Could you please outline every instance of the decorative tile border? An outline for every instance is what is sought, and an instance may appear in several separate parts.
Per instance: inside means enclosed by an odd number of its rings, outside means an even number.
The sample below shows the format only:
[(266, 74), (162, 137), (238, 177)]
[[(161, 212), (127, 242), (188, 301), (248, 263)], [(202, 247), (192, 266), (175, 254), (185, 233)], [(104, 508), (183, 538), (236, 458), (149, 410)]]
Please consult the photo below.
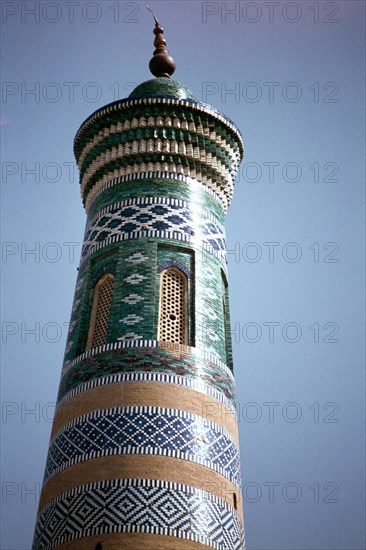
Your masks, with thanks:
[(142, 197), (129, 198), (110, 204), (99, 211), (87, 222), (86, 232), (102, 217), (107, 214), (119, 212), (128, 207), (135, 207), (138, 212), (143, 212), (144, 207), (158, 205), (163, 207), (172, 209), (172, 212), (183, 209), (194, 211), (194, 214), (200, 218), (211, 221), (222, 233), (225, 230), (224, 225), (219, 221), (215, 215), (201, 207), (199, 204), (193, 203), (194, 198), (196, 197), (192, 196), (192, 201), (183, 200), (169, 197), (170, 196), (146, 196)]
[(106, 208), (88, 223), (85, 233), (82, 253), (81, 264), (85, 261), (95, 252), (108, 245), (129, 239), (134, 239), (146, 237), (155, 238), (174, 239), (191, 243), (196, 247), (202, 247), (217, 257), (222, 263), (226, 264), (226, 251), (225, 232), (223, 227), (203, 210), (192, 207), (183, 201), (179, 205), (175, 199), (170, 200), (165, 197), (148, 197), (134, 200), (121, 201)]
[(48, 550), (71, 541), (100, 534), (117, 533), (147, 533), (173, 537), (193, 541), (217, 550), (244, 550), (244, 536), (242, 523), (237, 512), (222, 499), (212, 494), (187, 485), (159, 480), (123, 479), (97, 482), (79, 486), (62, 494), (46, 505), (37, 518), (37, 523), (32, 550)]
[(235, 383), (232, 375), (224, 372), (214, 365), (194, 358), (177, 358), (168, 354), (162, 354), (159, 350), (149, 349), (144, 353), (141, 349), (135, 353), (121, 354), (120, 351), (107, 353), (89, 357), (67, 372), (61, 379), (58, 399), (60, 400), (68, 393), (80, 385), (105, 376), (130, 372), (146, 372), (163, 373), (169, 375), (178, 375), (204, 384), (221, 393), (235, 406)]
[(174, 204), (174, 199), (169, 203), (165, 197), (148, 197), (148, 201), (140, 200), (132, 201), (128, 199), (126, 206), (120, 203), (112, 204), (107, 212), (105, 210), (90, 221), (86, 228), (81, 256), (81, 264), (95, 252), (108, 245), (130, 239), (136, 239), (145, 237), (171, 239), (188, 242), (197, 248), (204, 248), (226, 265), (226, 253), (225, 230), (218, 222), (201, 209), (191, 208), (187, 205)]
[[(148, 340), (136, 339), (134, 340), (129, 340), (117, 342), (114, 342), (97, 347), (87, 351), (70, 361), (65, 361), (62, 371), (63, 374), (85, 359), (97, 354), (119, 349), (140, 348), (158, 348), (161, 352), (165, 352), (165, 348), (160, 348), (159, 345), (159, 341), (155, 340)], [(189, 347), (183, 346), (187, 349), (179, 351), (183, 351), (193, 359), (197, 358), (207, 361), (216, 365), (230, 375), (233, 376), (232, 371), (220, 359), (215, 356), (208, 354), (203, 350), (193, 347)]]
[(68, 392), (82, 384), (105, 375), (118, 374), (129, 372), (161, 372), (165, 374), (177, 375), (203, 383), (224, 394), (226, 398), (235, 405), (235, 383), (232, 371), (223, 363), (215, 357), (208, 356), (196, 348), (188, 348), (177, 357), (168, 350), (158, 346), (158, 342), (153, 340), (127, 340), (98, 347), (84, 353), (73, 360), (66, 363), (62, 371), (58, 399), (62, 399)]
[(170, 409), (163, 407), (130, 406), (94, 411), (73, 420), (58, 431), (50, 442), (44, 481), (45, 483), (51, 478), (72, 465), (102, 456), (141, 454), (168, 456), (201, 464), (217, 472), (227, 478), (239, 488), (241, 484), (239, 451), (230, 433), (222, 427), (212, 421), (198, 415), (177, 409)]

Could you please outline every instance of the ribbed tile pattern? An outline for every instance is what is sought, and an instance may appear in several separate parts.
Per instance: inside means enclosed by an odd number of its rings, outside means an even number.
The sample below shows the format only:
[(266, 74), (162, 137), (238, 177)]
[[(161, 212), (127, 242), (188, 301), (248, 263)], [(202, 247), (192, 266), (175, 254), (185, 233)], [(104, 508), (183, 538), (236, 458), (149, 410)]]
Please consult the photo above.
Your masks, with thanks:
[[(80, 129), (75, 140), (75, 152), (80, 170), (81, 190), (85, 201), (89, 202), (88, 195), (113, 179), (143, 172), (154, 172), (173, 173), (193, 178), (210, 187), (219, 197), (226, 211), (232, 197), (234, 181), (242, 155), (243, 149), (240, 134), (232, 123), (216, 111), (198, 102), (167, 98), (161, 99), (145, 98), (118, 102), (95, 113)], [(91, 134), (92, 122), (96, 132)]]

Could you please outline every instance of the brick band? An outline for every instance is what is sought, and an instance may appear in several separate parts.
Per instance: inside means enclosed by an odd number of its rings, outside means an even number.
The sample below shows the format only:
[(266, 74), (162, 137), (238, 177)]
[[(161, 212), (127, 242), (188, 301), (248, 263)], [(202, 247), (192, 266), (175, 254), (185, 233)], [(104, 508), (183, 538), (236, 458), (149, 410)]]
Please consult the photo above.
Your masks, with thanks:
[(59, 431), (62, 426), (80, 416), (101, 409), (109, 407), (132, 406), (146, 406), (170, 408), (175, 408), (198, 415), (218, 424), (229, 432), (236, 442), (238, 442), (238, 434), (235, 410), (226, 408), (224, 404), (210, 397), (183, 387), (149, 382), (109, 384), (107, 379), (107, 385), (101, 385), (84, 393), (80, 394), (65, 402), (63, 406), (58, 409), (53, 424), (51, 438)]
[[(117, 456), (101, 457), (72, 466), (51, 479), (42, 489), (39, 506), (39, 513), (52, 500), (63, 492), (88, 483), (112, 479), (145, 479), (166, 480), (191, 486), (212, 494), (224, 500), (233, 508), (235, 503), (239, 514), (243, 517), (243, 511), (241, 494), (237, 487), (221, 475), (198, 464), (166, 456), (143, 455)], [(237, 497), (234, 504), (234, 493)]]

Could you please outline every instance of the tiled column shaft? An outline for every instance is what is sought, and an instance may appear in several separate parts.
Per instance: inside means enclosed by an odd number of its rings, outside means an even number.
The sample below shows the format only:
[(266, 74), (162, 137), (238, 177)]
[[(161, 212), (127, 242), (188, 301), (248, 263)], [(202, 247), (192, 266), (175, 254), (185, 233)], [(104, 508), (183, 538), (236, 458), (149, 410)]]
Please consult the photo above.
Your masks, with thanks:
[[(33, 546), (33, 550), (77, 548), (94, 550), (99, 542), (103, 549), (124, 548), (209, 548), (238, 550), (243, 548), (243, 513), (241, 497), (240, 463), (230, 334), (224, 217), (231, 200), (235, 175), (242, 155), (242, 141), (233, 123), (209, 107), (191, 100), (163, 97), (122, 100), (98, 110), (80, 127), (75, 140), (75, 153), (80, 171), (81, 193), (88, 215), (68, 337)], [(159, 306), (161, 272), (172, 266), (187, 276), (187, 341), (182, 345), (158, 340)], [(107, 272), (115, 277), (106, 344), (87, 350), (88, 334), (96, 282)]]

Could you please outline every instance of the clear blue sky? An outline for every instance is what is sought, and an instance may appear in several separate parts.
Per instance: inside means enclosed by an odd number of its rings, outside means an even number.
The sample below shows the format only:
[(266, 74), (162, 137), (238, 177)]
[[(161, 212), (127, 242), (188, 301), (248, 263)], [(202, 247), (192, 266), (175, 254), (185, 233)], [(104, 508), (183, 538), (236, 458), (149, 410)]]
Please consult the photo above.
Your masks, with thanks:
[[(175, 77), (193, 90), (197, 98), (213, 105), (234, 120), (242, 132), (247, 150), (227, 222), (231, 306), (248, 550), (360, 550), (365, 548), (364, 517), (364, 285), (364, 107), (365, 5), (363, 1), (312, 2), (314, 1), (244, 2), (155, 1), (151, 3), (165, 29), (169, 49), (178, 64)], [(142, 2), (84, 1), (2, 1), (2, 94), (1, 98), (2, 162), (2, 401), (2, 527), (1, 550), (30, 550), (37, 505), (33, 491), (42, 480), (85, 222), (72, 150), (74, 134), (83, 120), (97, 108), (129, 93), (134, 85), (150, 78), (147, 65), (152, 53), (152, 19)]]

